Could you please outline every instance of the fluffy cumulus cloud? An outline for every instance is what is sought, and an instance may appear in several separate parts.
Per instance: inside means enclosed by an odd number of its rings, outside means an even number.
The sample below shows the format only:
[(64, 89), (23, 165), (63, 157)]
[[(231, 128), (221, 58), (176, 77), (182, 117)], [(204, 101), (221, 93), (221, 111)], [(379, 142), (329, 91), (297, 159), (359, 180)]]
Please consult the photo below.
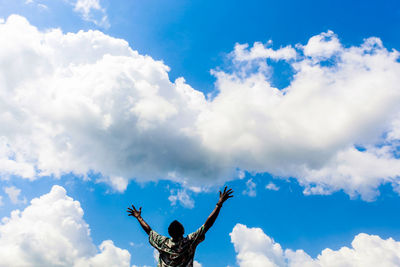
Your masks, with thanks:
[(0, 171), (3, 178), (13, 174), (30, 179), (48, 175), (58, 176), (71, 172), (81, 175), (102, 173), (102, 181), (108, 182), (118, 190), (125, 190), (128, 178), (135, 177), (142, 180), (165, 178), (180, 180), (184, 177), (193, 177), (193, 181), (206, 177), (215, 178), (220, 170), (209, 150), (201, 144), (193, 122), (207, 104), (202, 93), (194, 90), (181, 79), (171, 83), (168, 77), (168, 67), (161, 62), (139, 54), (131, 49), (126, 41), (110, 37), (98, 31), (93, 31), (64, 34), (59, 30), (39, 31), (21, 16), (11, 16), (0, 27), (0, 85), (0, 122), (7, 126), (0, 129)]
[[(388, 51), (377, 37), (366, 39), (360, 46), (344, 47), (334, 33), (328, 32), (312, 37), (306, 45), (297, 45), (293, 48), (287, 47), (272, 51), (268, 44), (264, 46), (257, 43), (251, 48), (238, 44), (233, 53), (233, 67), (231, 72), (215, 72), (219, 94), (210, 102), (207, 114), (203, 114), (199, 123), (202, 130), (202, 140), (215, 150), (231, 156), (229, 160), (241, 168), (255, 172), (268, 172), (281, 177), (296, 177), (305, 188), (305, 194), (326, 194), (342, 189), (352, 196), (360, 194), (365, 200), (371, 200), (378, 194), (376, 188), (383, 183), (392, 183), (396, 189), (399, 183), (400, 163), (397, 157), (397, 149), (399, 137), (399, 112), (400, 90), (399, 85), (400, 75), (399, 53), (395, 51)], [(267, 63), (272, 60), (285, 60), (294, 73), (289, 86), (280, 90), (272, 85), (271, 80), (273, 73), (272, 66)], [(292, 55), (294, 49), (296, 54)]]
[[(196, 187), (222, 182), (239, 175), (237, 170), (259, 173), (268, 172), (277, 177), (295, 177), (304, 186), (306, 194), (327, 194), (342, 189), (349, 194), (371, 200), (378, 194), (377, 189), (382, 183), (391, 183), (395, 189), (400, 191), (400, 162), (397, 158), (397, 145), (400, 138), (400, 73), (399, 52), (387, 50), (378, 38), (368, 38), (359, 46), (344, 47), (334, 33), (328, 32), (311, 37), (308, 43), (274, 49), (271, 44), (237, 45), (231, 55), (233, 67), (228, 71), (213, 71), (217, 79), (215, 97), (209, 99), (186, 83), (183, 78), (170, 82), (167, 65), (131, 49), (126, 41), (114, 38), (97, 31), (64, 33), (59, 30), (40, 31), (20, 16), (10, 16), (0, 27), (0, 123), (8, 126), (0, 129), (0, 173), (3, 178), (13, 174), (30, 179), (48, 175), (59, 176), (70, 172), (79, 175), (95, 174), (118, 190), (123, 191), (132, 177), (141, 181), (168, 179)], [(269, 62), (281, 60), (295, 72), (288, 87), (281, 89), (274, 87), (272, 82), (273, 68)]]
[(310, 257), (307, 253), (302, 250), (298, 250), (294, 251), (289, 249), (283, 250), (280, 244), (276, 242), (262, 231), (260, 228), (250, 228), (238, 223), (230, 234), (232, 242), (237, 253), (237, 260), (240, 267), (332, 267), (346, 266), (363, 267), (376, 266), (393, 267), (398, 266), (400, 259), (400, 242), (396, 241), (391, 238), (385, 240), (375, 235), (370, 235), (362, 233), (357, 235), (352, 242), (350, 247), (343, 247), (336, 251), (326, 248), (315, 258)]
[(67, 196), (64, 188), (60, 186), (54, 186), (49, 193), (32, 200), (29, 206), (22, 211), (18, 210), (14, 210), (9, 217), (3, 218), (0, 224), (0, 266), (73, 266), (77, 267), (91, 266), (95, 267), (110, 266), (130, 266), (130, 253), (126, 250), (116, 247), (111, 240), (103, 241), (98, 248), (91, 242), (89, 225), (83, 220), (83, 211), (79, 202)]

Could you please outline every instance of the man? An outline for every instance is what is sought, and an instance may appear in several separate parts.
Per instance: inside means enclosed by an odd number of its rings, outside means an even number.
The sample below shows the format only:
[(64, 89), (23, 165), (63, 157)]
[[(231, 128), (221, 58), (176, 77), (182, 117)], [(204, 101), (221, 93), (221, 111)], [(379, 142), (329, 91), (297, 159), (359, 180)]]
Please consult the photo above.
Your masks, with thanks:
[(158, 267), (193, 267), (193, 262), (196, 246), (205, 239), (205, 234), (211, 227), (214, 223), (224, 202), (228, 199), (232, 197), (233, 190), (225, 187), (223, 192), (219, 191), (220, 196), (215, 208), (209, 216), (204, 224), (196, 231), (190, 234), (186, 237), (184, 237), (184, 227), (176, 220), (171, 223), (168, 229), (169, 234), (171, 238), (166, 237), (159, 234), (150, 228), (150, 226), (145, 222), (141, 216), (141, 207), (137, 211), (133, 204), (131, 208), (127, 208), (128, 215), (136, 218), (144, 230), (149, 236), (149, 241), (151, 245), (159, 251)]

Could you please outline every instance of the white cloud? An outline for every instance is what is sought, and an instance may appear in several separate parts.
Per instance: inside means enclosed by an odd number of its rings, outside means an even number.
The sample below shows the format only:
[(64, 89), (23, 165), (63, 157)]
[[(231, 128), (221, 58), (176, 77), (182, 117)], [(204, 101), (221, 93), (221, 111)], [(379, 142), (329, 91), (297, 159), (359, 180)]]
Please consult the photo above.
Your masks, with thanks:
[(97, 250), (91, 239), (89, 226), (83, 219), (83, 211), (79, 202), (67, 196), (64, 188), (60, 186), (53, 186), (50, 192), (40, 197), (32, 200), (29, 206), (22, 211), (18, 210), (14, 210), (9, 217), (3, 218), (0, 227), (0, 266), (73, 266), (77, 267), (92, 266), (130, 266), (130, 255), (128, 251), (115, 246), (111, 240), (103, 241)]
[(99, 0), (77, 0), (75, 3), (75, 10), (82, 12), (84, 15), (88, 16), (92, 9), (93, 10), (98, 10), (102, 9)]
[(178, 202), (183, 206), (190, 209), (194, 208), (194, 201), (188, 194), (186, 189), (181, 189), (183, 190), (171, 190), (171, 194), (168, 198), (168, 199), (171, 203), (172, 206), (175, 206), (177, 203)]
[[(328, 194), (341, 188), (351, 196), (360, 194), (364, 200), (373, 200), (377, 193), (377, 187), (383, 183), (399, 184), (400, 162), (392, 153), (396, 148), (398, 140), (389, 140), (386, 134), (396, 130), (398, 125), (393, 123), (399, 116), (400, 91), (398, 87), (400, 76), (399, 52), (386, 50), (378, 38), (368, 38), (362, 45), (346, 48), (338, 44), (338, 39), (333, 33), (329, 32), (311, 38), (307, 46), (297, 45), (299, 52), (298, 58), (286, 61), (293, 67), (295, 73), (289, 86), (281, 90), (273, 87), (269, 81), (271, 70), (265, 67), (266, 62), (248, 59), (247, 64), (240, 62), (234, 65), (231, 73), (215, 72), (219, 93), (210, 104), (208, 114), (203, 114), (200, 123), (203, 135), (202, 140), (216, 151), (231, 155), (230, 159), (241, 169), (256, 172), (268, 172), (280, 177), (296, 177), (306, 188), (305, 193)], [(366, 151), (359, 151), (354, 146), (362, 146)], [(244, 56), (233, 54), (242, 60)]]
[(3, 206), (4, 204), (3, 200), (3, 196), (0, 196), (0, 206)]
[(107, 28), (110, 26), (105, 8), (101, 6), (100, 1), (101, 0), (77, 0), (75, 1), (70, 1), (74, 6), (74, 10), (82, 15), (82, 18), (87, 21), (93, 22), (97, 25)]
[(276, 191), (280, 190), (279, 189), (279, 187), (275, 184), (272, 182), (270, 182), (270, 183), (266, 185), (266, 189)]
[(42, 3), (41, 3), (37, 0), (33, 1), (35, 0), (26, 0), (25, 3), (25, 4), (30, 5), (35, 5), (40, 8), (43, 9), (47, 10), (48, 8), (48, 6)]
[(255, 42), (253, 46), (248, 50), (249, 44), (236, 44), (234, 50), (233, 54), (235, 60), (242, 61), (249, 61), (257, 59), (265, 59), (269, 58), (275, 60), (288, 60), (295, 59), (297, 55), (296, 50), (290, 46), (288, 46), (275, 50), (269, 47), (272, 43), (272, 40), (265, 45), (259, 42)]
[(21, 190), (13, 186), (9, 186), (11, 187), (3, 187), (3, 188), (5, 192), (8, 196), (12, 203), (15, 204), (19, 201), (18, 198), (21, 191)]
[(232, 243), (234, 244), (235, 250), (238, 254), (237, 253), (237, 258), (238, 262), (241, 267), (259, 267), (280, 266), (284, 266), (285, 262), (282, 255), (283, 251), (280, 245), (274, 242), (271, 238), (264, 234), (260, 228), (248, 228), (244, 225), (238, 223), (233, 229), (230, 234)]
[(350, 247), (343, 247), (336, 251), (326, 248), (315, 258), (310, 257), (307, 253), (302, 250), (298, 250), (294, 251), (289, 249), (283, 250), (281, 246), (268, 236), (259, 228), (250, 228), (238, 223), (230, 234), (232, 242), (237, 253), (237, 260), (240, 267), (259, 267), (277, 266), (281, 267), (285, 266), (290, 267), (333, 267), (346, 266), (363, 267), (384, 266), (386, 267), (397, 266), (400, 261), (400, 243), (390, 238), (385, 240), (375, 235), (370, 235), (362, 233), (357, 235), (352, 242)]
[(246, 188), (243, 192), (243, 194), (247, 195), (251, 197), (255, 197), (257, 193), (256, 190), (256, 186), (257, 186), (255, 182), (254, 183), (252, 179), (248, 179), (250, 180), (246, 181)]
[[(136, 178), (142, 181), (168, 177), (173, 180), (181, 181), (190, 177), (195, 181), (202, 177), (212, 182), (221, 171), (214, 159), (200, 143), (193, 128), (193, 122), (202, 108), (207, 104), (203, 94), (192, 89), (180, 78), (173, 84), (168, 77), (168, 67), (148, 56), (143, 56), (130, 49), (126, 41), (109, 37), (97, 31), (64, 34), (59, 30), (40, 32), (20, 16), (11, 16), (0, 28), (0, 98), (5, 104), (0, 106), (0, 122), (9, 126), (0, 130), (0, 145), (5, 149), (0, 149), (0, 172), (3, 177), (15, 174), (30, 179), (48, 175), (59, 176), (70, 172), (84, 176), (90, 172), (103, 174), (101, 180), (108, 182), (119, 191), (126, 189), (127, 178)], [(175, 177), (167, 175), (176, 172)]]
[[(104, 28), (109, 28), (110, 25), (107, 14), (107, 10), (101, 5), (100, 0), (63, 0), (61, 1), (71, 6), (75, 12), (79, 14), (83, 20), (88, 21), (97, 25)], [(49, 9), (47, 5), (45, 0), (26, 0), (24, 3), (28, 5), (34, 5), (40, 8), (48, 10)]]
[(21, 191), (21, 189), (17, 188), (14, 186), (11, 186), (7, 187), (3, 187), (3, 188), (5, 192), (6, 193), (13, 204), (24, 203), (26, 203), (26, 198), (25, 198), (21, 200), (19, 198)]
[[(253, 173), (268, 172), (277, 177), (296, 177), (307, 194), (327, 194), (342, 189), (350, 195), (372, 200), (378, 193), (377, 188), (384, 183), (390, 183), (399, 188), (400, 161), (394, 155), (399, 139), (400, 121), (400, 67), (398, 51), (387, 51), (378, 38), (368, 38), (361, 46), (344, 47), (331, 31), (312, 37), (306, 45), (295, 45), (274, 50), (267, 45), (255, 44), (253, 48), (237, 45), (232, 55), (232, 72), (214, 71), (218, 93), (213, 99), (206, 99), (202, 93), (192, 88), (181, 77), (172, 83), (168, 76), (168, 66), (132, 50), (126, 41), (93, 31), (63, 34), (60, 30), (39, 31), (20, 16), (10, 16), (0, 29), (0, 123), (9, 127), (0, 129), (0, 175), (6, 178), (15, 175), (31, 179), (46, 175), (58, 176), (68, 173), (85, 176), (89, 173), (102, 174), (100, 180), (109, 183), (118, 191), (124, 191), (130, 178), (142, 181), (169, 179), (184, 184), (188, 187), (200, 187), (224, 182), (238, 176), (238, 171)], [(289, 86), (282, 90), (273, 87), (269, 81), (272, 67), (267, 65), (266, 59), (285, 60), (294, 68), (295, 73)], [(363, 151), (356, 150), (355, 146), (364, 147)]]
[(317, 35), (309, 39), (307, 45), (303, 46), (304, 54), (308, 56), (317, 60), (329, 58), (333, 55), (343, 52), (343, 48), (339, 41), (337, 37), (332, 31), (328, 31), (328, 32)]
[(128, 180), (126, 177), (118, 176), (112, 176), (110, 177), (105, 177), (98, 179), (98, 182), (105, 182), (111, 185), (113, 189), (114, 189), (119, 192), (124, 192), (126, 189), (128, 185)]

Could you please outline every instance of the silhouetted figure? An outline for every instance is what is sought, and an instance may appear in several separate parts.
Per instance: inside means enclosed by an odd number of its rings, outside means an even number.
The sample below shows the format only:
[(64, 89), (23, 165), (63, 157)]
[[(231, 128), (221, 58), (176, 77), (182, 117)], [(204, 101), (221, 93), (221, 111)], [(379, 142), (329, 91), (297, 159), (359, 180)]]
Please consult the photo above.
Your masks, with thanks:
[(182, 224), (175, 220), (169, 225), (168, 232), (171, 238), (166, 237), (159, 234), (150, 228), (150, 226), (145, 222), (141, 216), (141, 207), (137, 211), (133, 204), (131, 209), (128, 207), (128, 216), (132, 216), (137, 219), (144, 230), (149, 236), (149, 241), (151, 245), (159, 251), (158, 267), (192, 267), (196, 246), (205, 239), (205, 234), (211, 227), (214, 223), (224, 202), (228, 199), (232, 197), (233, 190), (225, 187), (223, 192), (219, 191), (220, 196), (215, 208), (209, 216), (206, 221), (199, 229), (185, 237), (184, 236), (184, 228)]

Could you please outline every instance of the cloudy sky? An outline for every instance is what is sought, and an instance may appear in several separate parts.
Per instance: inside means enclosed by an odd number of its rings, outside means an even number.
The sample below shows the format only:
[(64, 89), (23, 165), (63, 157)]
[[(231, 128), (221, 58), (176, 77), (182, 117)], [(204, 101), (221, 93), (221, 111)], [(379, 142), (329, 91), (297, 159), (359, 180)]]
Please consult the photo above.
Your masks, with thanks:
[(183, 223), (187, 234), (197, 229), (205, 221), (218, 199), (218, 190), (226, 184), (234, 189), (235, 197), (226, 203), (217, 221), (195, 253), (196, 266), (262, 267), (267, 266), (400, 266), (400, 51), (400, 4), (396, 1), (294, 1), (262, 1), (60, 0), (0, 0), (0, 266), (155, 266), (155, 253), (138, 223), (126, 214), (126, 207), (133, 203), (142, 207), (142, 215), (152, 228), (165, 236), (170, 222), (176, 218)]

